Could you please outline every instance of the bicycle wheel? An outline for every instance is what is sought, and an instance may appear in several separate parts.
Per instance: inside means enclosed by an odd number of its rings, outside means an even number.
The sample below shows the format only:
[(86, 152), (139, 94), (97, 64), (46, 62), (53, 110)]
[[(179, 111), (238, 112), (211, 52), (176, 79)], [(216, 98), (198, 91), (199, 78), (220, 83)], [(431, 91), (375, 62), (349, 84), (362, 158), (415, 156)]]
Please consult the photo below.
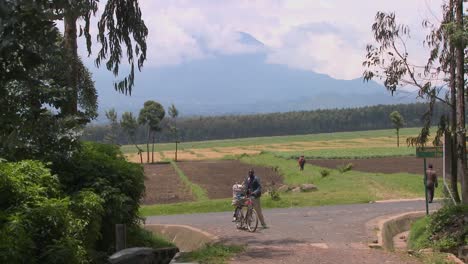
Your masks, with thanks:
[(242, 229), (244, 226), (244, 221), (245, 223), (244, 219), (244, 217), (245, 219), (244, 214), (242, 209), (239, 209), (236, 211), (237, 213), (236, 217), (237, 215), (236, 228), (238, 229)]
[(250, 232), (255, 232), (257, 228), (258, 224), (258, 217), (257, 213), (255, 209), (251, 208), (252, 209), (249, 209), (247, 214), (246, 217), (246, 222), (247, 228), (249, 231)]

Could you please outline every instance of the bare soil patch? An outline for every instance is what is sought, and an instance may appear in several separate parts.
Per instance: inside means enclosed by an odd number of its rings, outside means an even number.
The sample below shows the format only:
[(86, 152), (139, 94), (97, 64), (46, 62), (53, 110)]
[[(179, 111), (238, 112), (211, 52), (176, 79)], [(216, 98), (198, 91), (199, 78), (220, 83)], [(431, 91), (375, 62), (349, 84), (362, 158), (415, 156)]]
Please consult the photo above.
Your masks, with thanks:
[(267, 190), (273, 183), (278, 184), (282, 183), (282, 177), (271, 168), (248, 165), (237, 161), (225, 160), (227, 161), (209, 161), (187, 162), (182, 162), (176, 163), (179, 167), (192, 182), (199, 185), (206, 190), (209, 198), (212, 199), (232, 197), (232, 185), (237, 182), (242, 182), (247, 177), (247, 173), (250, 168), (254, 169), (257, 176), (259, 176), (263, 187), (263, 191)]
[[(353, 170), (358, 171), (376, 173), (404, 173), (423, 174), (423, 159), (414, 157), (390, 157), (386, 158), (355, 159), (327, 159), (307, 160), (307, 163), (322, 167), (335, 169), (339, 166), (345, 165), (349, 163), (353, 163)], [(427, 159), (427, 164), (433, 164), (436, 171), (442, 172), (442, 158), (435, 159), (431, 159)]]
[(154, 204), (173, 203), (187, 201), (193, 201), (194, 199), (190, 192), (189, 188), (184, 185), (171, 164), (146, 164), (144, 168), (146, 179), (145, 178), (146, 193), (142, 204)]

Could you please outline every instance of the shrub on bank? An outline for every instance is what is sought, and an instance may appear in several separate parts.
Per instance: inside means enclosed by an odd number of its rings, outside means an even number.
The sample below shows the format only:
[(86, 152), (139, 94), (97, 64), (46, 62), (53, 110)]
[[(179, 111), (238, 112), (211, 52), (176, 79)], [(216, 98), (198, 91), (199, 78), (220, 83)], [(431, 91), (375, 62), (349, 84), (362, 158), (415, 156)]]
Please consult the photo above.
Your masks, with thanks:
[(429, 247), (445, 252), (456, 253), (459, 246), (468, 245), (468, 205), (460, 205), (452, 206), (445, 206), (427, 218), (419, 220), (412, 225), (410, 236), (409, 246), (414, 249), (419, 249)]

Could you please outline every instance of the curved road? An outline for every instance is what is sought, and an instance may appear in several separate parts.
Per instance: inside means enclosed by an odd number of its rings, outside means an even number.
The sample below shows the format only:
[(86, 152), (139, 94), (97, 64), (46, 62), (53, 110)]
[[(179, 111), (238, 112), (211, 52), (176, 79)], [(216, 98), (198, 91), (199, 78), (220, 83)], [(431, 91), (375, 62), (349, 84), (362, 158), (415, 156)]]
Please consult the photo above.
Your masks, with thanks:
[[(416, 259), (403, 254), (389, 253), (379, 250), (372, 250), (368, 248), (367, 244), (375, 239), (375, 232), (369, 221), (382, 216), (414, 211), (421, 211), (425, 209), (423, 201), (403, 201), (401, 202), (388, 202), (368, 204), (342, 205), (304, 208), (293, 208), (264, 210), (264, 216), (270, 228), (265, 230), (260, 229), (255, 233), (237, 230), (232, 222), (232, 214), (227, 212), (219, 213), (161, 216), (151, 216), (146, 218), (146, 223), (163, 224), (176, 224), (189, 225), (219, 236), (225, 243), (242, 243), (248, 245), (247, 251), (231, 261), (231, 263), (243, 263), (247, 262), (263, 264), (270, 263), (390, 263), (419, 263)], [(438, 204), (432, 204), (430, 209), (435, 209)]]

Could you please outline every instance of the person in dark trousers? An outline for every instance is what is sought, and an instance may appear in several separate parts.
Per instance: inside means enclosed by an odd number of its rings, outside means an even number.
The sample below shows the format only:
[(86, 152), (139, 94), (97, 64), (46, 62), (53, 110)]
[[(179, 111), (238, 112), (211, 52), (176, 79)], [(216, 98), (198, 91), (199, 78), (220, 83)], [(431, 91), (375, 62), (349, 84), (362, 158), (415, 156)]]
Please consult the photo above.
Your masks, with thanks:
[(433, 202), (434, 194), (434, 189), (438, 187), (438, 183), (436, 171), (433, 169), (433, 165), (431, 164), (429, 164), (427, 169), (426, 172), (427, 177), (426, 186), (428, 193), (428, 199), (429, 203), (432, 203)]
[(245, 181), (244, 184), (246, 186), (247, 194), (252, 196), (254, 198), (253, 201), (253, 207), (257, 213), (259, 219), (263, 228), (268, 228), (264, 220), (264, 218), (262, 212), (260, 199), (262, 192), (262, 188), (261, 186), (259, 177), (255, 176), (255, 173), (253, 169), (249, 169), (248, 176)]
[(306, 162), (304, 157), (303, 155), (301, 156), (300, 157), (298, 161), (299, 166), (301, 171), (305, 170), (304, 169), (305, 162)]

